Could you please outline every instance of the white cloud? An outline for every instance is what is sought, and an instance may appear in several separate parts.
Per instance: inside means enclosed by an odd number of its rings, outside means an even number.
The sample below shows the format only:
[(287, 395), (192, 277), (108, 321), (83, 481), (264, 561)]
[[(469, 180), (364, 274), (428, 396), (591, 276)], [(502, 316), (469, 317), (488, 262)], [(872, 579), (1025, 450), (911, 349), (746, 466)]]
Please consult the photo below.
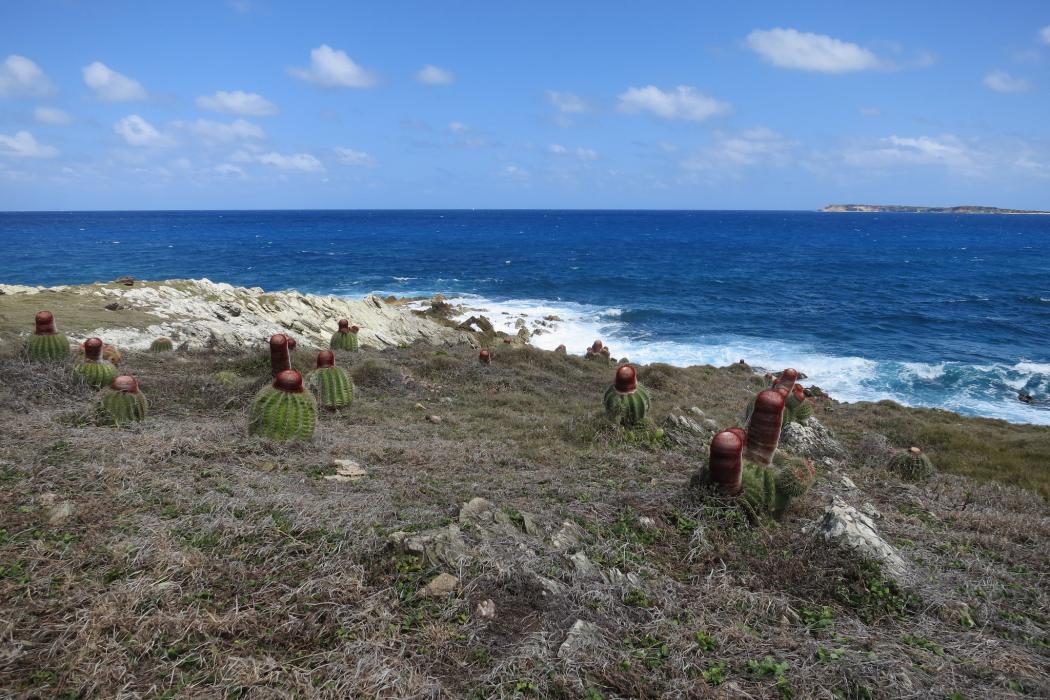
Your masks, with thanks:
[(232, 92), (226, 91), (219, 91), (209, 96), (200, 96), (195, 100), (199, 109), (248, 116), (271, 116), (278, 113), (278, 109), (274, 104), (258, 94), (237, 90)]
[(34, 119), (39, 123), (57, 125), (70, 125), (73, 121), (72, 116), (59, 108), (45, 107), (40, 106), (34, 109)]
[(0, 97), (39, 96), (50, 94), (54, 89), (50, 80), (39, 66), (31, 60), (21, 55), (10, 54), (0, 66)]
[(427, 64), (415, 74), (415, 80), (421, 84), (430, 85), (448, 85), (453, 83), (455, 79), (454, 75), (449, 71), (440, 67)]
[(18, 131), (14, 136), (0, 135), (0, 155), (9, 157), (30, 158), (51, 158), (57, 156), (59, 152), (56, 147), (41, 145), (28, 131)]
[(1030, 85), (1028, 81), (1020, 78), (1013, 77), (1004, 71), (998, 70), (988, 73), (983, 79), (983, 84), (990, 89), (999, 92), (1007, 93), (1016, 92), (1023, 92), (1030, 89)]
[(246, 177), (244, 170), (240, 167), (229, 163), (222, 163), (214, 167), (215, 172), (221, 175), (242, 179)]
[(336, 147), (334, 150), (339, 161), (345, 165), (373, 167), (377, 164), (375, 158), (366, 152), (343, 147)]
[(592, 161), (599, 159), (599, 153), (592, 149), (579, 147), (575, 149), (574, 154), (579, 160)]
[(264, 139), (266, 135), (264, 130), (258, 125), (243, 119), (237, 119), (230, 123), (226, 123), (203, 119), (199, 119), (194, 122), (176, 122), (176, 126), (187, 130), (208, 143), (228, 143), (240, 140), (253, 139)]
[(717, 173), (730, 172), (752, 166), (784, 166), (789, 163), (793, 152), (797, 146), (796, 142), (768, 128), (760, 127), (729, 134), (719, 134), (713, 146), (696, 154), (682, 162), (682, 167), (691, 171), (711, 171)]
[(959, 138), (949, 133), (935, 138), (927, 136), (914, 137), (901, 137), (894, 135), (879, 140), (871, 146), (847, 150), (843, 155), (845, 162), (850, 165), (861, 167), (889, 167), (897, 165), (917, 165), (940, 166), (965, 172), (973, 172), (978, 170), (973, 150)]
[(466, 133), (470, 131), (470, 127), (462, 122), (454, 121), (449, 124), (448, 127), (449, 131), (456, 133)]
[(549, 153), (557, 155), (561, 155), (567, 153), (568, 149), (564, 146), (560, 144), (551, 144), (547, 149)]
[(325, 87), (344, 87), (365, 88), (370, 87), (377, 82), (373, 74), (354, 62), (344, 51), (331, 48), (325, 43), (311, 51), (311, 64), (309, 68), (292, 67), (288, 69), (289, 74), (304, 81)]
[(571, 150), (560, 144), (550, 144), (547, 149), (548, 153), (555, 155), (572, 155), (580, 160), (587, 161), (593, 161), (599, 159), (600, 155), (596, 150), (579, 147), (573, 150)]
[(256, 156), (255, 161), (287, 171), (310, 172), (324, 172), (325, 168), (321, 161), (312, 155), (304, 153), (298, 153), (286, 155), (274, 152), (270, 152)]
[(545, 94), (545, 98), (548, 103), (554, 106), (561, 112), (567, 114), (580, 114), (588, 111), (589, 107), (586, 101), (573, 93), (549, 90)]
[(114, 102), (143, 100), (147, 98), (147, 93), (141, 84), (135, 80), (111, 69), (101, 62), (97, 61), (82, 69), (85, 84), (93, 90), (99, 100)]
[(687, 86), (678, 86), (674, 90), (664, 91), (652, 85), (641, 88), (631, 87), (619, 96), (619, 109), (624, 112), (633, 113), (648, 111), (666, 119), (683, 119), (702, 122), (712, 116), (731, 112), (731, 105), (708, 96), (693, 87)]
[(769, 63), (782, 68), (831, 73), (840, 73), (876, 69), (884, 66), (879, 58), (869, 50), (855, 44), (839, 40), (829, 36), (782, 28), (767, 30), (754, 30), (746, 38), (747, 45)]
[(1050, 45), (1050, 25), (1042, 28), (1039, 33), (1041, 41), (1045, 44)]
[(114, 132), (123, 138), (130, 145), (140, 147), (162, 147), (172, 145), (173, 141), (170, 136), (162, 133), (147, 121), (137, 114), (132, 114), (114, 124)]

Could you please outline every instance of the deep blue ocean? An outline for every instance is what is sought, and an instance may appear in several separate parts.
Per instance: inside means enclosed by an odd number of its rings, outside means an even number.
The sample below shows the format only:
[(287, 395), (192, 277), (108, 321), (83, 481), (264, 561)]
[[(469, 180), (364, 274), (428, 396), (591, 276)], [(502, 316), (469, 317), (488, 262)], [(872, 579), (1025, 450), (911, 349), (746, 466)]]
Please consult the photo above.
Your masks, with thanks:
[[(535, 337), (536, 345), (552, 348), (561, 342), (577, 353), (597, 337), (636, 362), (664, 361), (678, 365), (746, 361), (770, 369), (792, 365), (840, 400), (891, 400), (1022, 422), (1050, 424), (1050, 216), (871, 214), (719, 211), (242, 211), (238, 212), (114, 212), (0, 213), (0, 282), (47, 285), (108, 280), (127, 274), (146, 279), (203, 277), (232, 284), (360, 297), (366, 294), (429, 295), (439, 292), (484, 310), (510, 329), (520, 313), (532, 318), (555, 314), (562, 319), (553, 333)], [(1016, 399), (1022, 388), (1043, 402), (1029, 407)]]

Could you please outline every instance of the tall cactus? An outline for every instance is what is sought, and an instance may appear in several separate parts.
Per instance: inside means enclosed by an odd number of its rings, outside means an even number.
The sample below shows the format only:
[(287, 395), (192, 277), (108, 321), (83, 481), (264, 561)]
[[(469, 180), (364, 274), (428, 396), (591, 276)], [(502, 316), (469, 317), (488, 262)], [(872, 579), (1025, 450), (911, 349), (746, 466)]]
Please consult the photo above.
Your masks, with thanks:
[(26, 349), (29, 359), (36, 362), (54, 362), (66, 359), (70, 353), (70, 346), (67, 337), (56, 330), (53, 313), (49, 311), (40, 311), (35, 316), (35, 327), (33, 335), (29, 338)]
[(76, 363), (73, 368), (73, 375), (87, 384), (96, 388), (100, 388), (109, 385), (117, 375), (117, 370), (115, 365), (102, 357), (104, 342), (98, 338), (89, 338), (83, 344), (85, 356), (83, 361)]
[(628, 364), (618, 368), (615, 375), (614, 383), (605, 393), (603, 402), (607, 416), (613, 421), (628, 427), (638, 425), (644, 421), (650, 408), (650, 397), (648, 391), (642, 386), (637, 383), (636, 369)]
[(335, 366), (335, 357), (333, 352), (329, 350), (323, 350), (318, 353), (315, 370), (309, 376), (307, 382), (310, 388), (317, 394), (318, 402), (322, 407), (334, 409), (348, 407), (352, 403), (354, 395), (354, 386), (347, 372), (340, 367)]
[(133, 376), (122, 375), (114, 378), (107, 389), (103, 391), (100, 403), (100, 418), (102, 422), (120, 426), (130, 423), (144, 420), (147, 414), (148, 404), (145, 396), (140, 392), (138, 382)]
[(287, 369), (278, 373), (272, 385), (263, 388), (257, 395), (250, 410), (249, 433), (280, 441), (297, 440), (309, 440), (313, 435), (316, 424), (316, 402), (311, 394), (304, 390), (302, 376), (297, 370)]
[(738, 495), (742, 488), (742, 452), (744, 445), (744, 440), (741, 435), (731, 430), (718, 432), (712, 439), (709, 450), (709, 456), (705, 480), (723, 495), (732, 496)]
[(269, 340), (269, 345), (272, 377), (276, 377), (280, 372), (291, 369), (291, 365), (289, 349), (289, 338), (283, 334), (273, 334)]
[(769, 466), (779, 443), (785, 403), (783, 395), (775, 390), (769, 389), (761, 392), (756, 396), (754, 406), (747, 427), (747, 441), (745, 449), (745, 458), (760, 465)]
[(338, 320), (338, 330), (331, 336), (330, 346), (332, 350), (342, 350), (355, 352), (359, 350), (358, 325), (351, 326), (346, 318)]

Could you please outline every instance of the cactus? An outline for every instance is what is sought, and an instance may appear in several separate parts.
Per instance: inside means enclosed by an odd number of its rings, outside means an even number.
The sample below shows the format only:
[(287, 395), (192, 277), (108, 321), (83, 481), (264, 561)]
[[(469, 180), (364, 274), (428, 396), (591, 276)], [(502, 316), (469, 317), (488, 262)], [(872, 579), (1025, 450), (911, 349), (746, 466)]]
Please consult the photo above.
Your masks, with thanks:
[(775, 478), (774, 514), (780, 514), (785, 510), (792, 498), (805, 494), (811, 487), (815, 479), (816, 472), (811, 461), (803, 458), (792, 458), (777, 470)]
[(302, 376), (297, 370), (287, 369), (278, 373), (272, 385), (263, 388), (257, 395), (250, 410), (249, 432), (278, 441), (295, 440), (309, 440), (313, 435), (316, 424), (316, 402), (312, 395), (304, 390)]
[(491, 355), (490, 351), (486, 349), (482, 349), (479, 353), (478, 358), (479, 362), (483, 365), (489, 365), (491, 362)]
[(35, 329), (27, 344), (27, 351), (29, 359), (36, 362), (50, 362), (63, 360), (70, 355), (70, 346), (67, 337), (56, 330), (53, 314), (49, 311), (40, 311), (35, 316)]
[(772, 388), (785, 387), (789, 393), (792, 391), (799, 377), (798, 371), (793, 368), (788, 368), (783, 370), (780, 374), (775, 377)]
[(585, 357), (588, 359), (599, 360), (609, 362), (611, 358), (611, 354), (609, 348), (603, 345), (602, 340), (595, 340), (593, 344), (587, 349)]
[(935, 472), (935, 468), (928, 456), (918, 447), (913, 446), (906, 450), (901, 451), (892, 456), (887, 465), (888, 469), (896, 473), (902, 478), (913, 481), (923, 481), (927, 479)]
[(84, 360), (75, 364), (72, 371), (74, 376), (80, 378), (83, 382), (96, 388), (100, 388), (109, 385), (117, 375), (117, 370), (114, 364), (102, 358), (104, 343), (100, 338), (89, 338), (83, 344), (85, 355)]
[(338, 330), (332, 335), (330, 344), (331, 350), (359, 351), (359, 346), (358, 333), (359, 329), (356, 325), (350, 326), (348, 319), (340, 319), (338, 322)]
[(742, 467), (742, 488), (737, 501), (752, 522), (757, 522), (775, 511), (776, 493), (775, 471), (745, 460)]
[(711, 485), (722, 495), (733, 496), (739, 494), (742, 488), (742, 452), (744, 445), (744, 439), (737, 433), (731, 430), (727, 430), (718, 433), (713, 437), (710, 445), (709, 458), (705, 475), (702, 481)]
[(761, 465), (769, 467), (779, 442), (784, 410), (784, 398), (780, 392), (772, 389), (761, 391), (756, 397), (753, 410), (749, 419), (747, 429), (747, 439), (744, 458)]
[(132, 422), (144, 420), (147, 414), (148, 404), (146, 398), (139, 390), (138, 382), (134, 377), (127, 375), (122, 375), (114, 378), (107, 389), (103, 391), (100, 403), (100, 418), (102, 422), (119, 426)]
[(283, 371), (291, 369), (289, 349), (289, 338), (283, 334), (275, 334), (270, 337), (269, 342), (272, 377), (276, 377)]
[(637, 383), (636, 372), (634, 366), (627, 365), (617, 368), (614, 383), (605, 393), (603, 401), (607, 416), (613, 421), (628, 427), (643, 423), (650, 407), (650, 397), (648, 391), (642, 386)]
[(813, 414), (813, 405), (807, 401), (807, 397), (801, 384), (795, 383), (785, 399), (785, 408), (783, 420), (783, 425), (793, 422), (798, 423), (805, 423)]
[(323, 350), (318, 353), (316, 364), (317, 369), (308, 376), (308, 383), (310, 387), (317, 395), (318, 402), (322, 407), (334, 409), (348, 407), (353, 401), (353, 384), (347, 372), (334, 364), (335, 357), (333, 352), (329, 350)]
[(563, 354), (567, 354), (567, 349), (565, 345), (564, 344), (560, 344), (555, 348), (554, 352), (556, 353)]
[(171, 352), (174, 348), (173, 342), (170, 338), (164, 337), (159, 337), (152, 342), (150, 348), (149, 347), (150, 352), (158, 353)]

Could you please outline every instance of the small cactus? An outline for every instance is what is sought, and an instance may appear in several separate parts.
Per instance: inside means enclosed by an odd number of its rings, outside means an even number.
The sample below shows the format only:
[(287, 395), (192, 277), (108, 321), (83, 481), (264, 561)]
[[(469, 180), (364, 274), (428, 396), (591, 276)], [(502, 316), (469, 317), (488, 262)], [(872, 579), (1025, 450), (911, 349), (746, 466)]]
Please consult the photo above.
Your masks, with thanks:
[(359, 351), (359, 344), (358, 333), (359, 329), (356, 325), (350, 326), (348, 319), (340, 319), (338, 322), (338, 330), (331, 336), (330, 346), (332, 350)]
[(491, 362), (491, 355), (490, 351), (486, 349), (483, 349), (479, 351), (478, 359), (481, 365), (489, 365)]
[(70, 347), (68, 339), (64, 334), (57, 332), (53, 314), (49, 311), (40, 311), (35, 316), (35, 329), (27, 344), (27, 351), (29, 359), (36, 362), (54, 362), (66, 359), (70, 353)]
[(650, 407), (650, 397), (648, 391), (642, 386), (637, 383), (636, 371), (633, 366), (625, 365), (617, 369), (615, 376), (614, 383), (605, 393), (603, 401), (607, 416), (614, 422), (629, 427), (642, 423), (645, 419)]
[(733, 496), (739, 494), (742, 488), (742, 452), (744, 445), (744, 439), (736, 432), (732, 430), (726, 430), (718, 433), (713, 437), (710, 446), (708, 465), (704, 481), (710, 484), (722, 495)]
[(773, 380), (773, 388), (786, 387), (789, 393), (791, 392), (799, 377), (798, 371), (793, 368), (786, 368)]
[(784, 425), (792, 422), (799, 423), (804, 423), (813, 415), (813, 407), (811, 403), (807, 401), (807, 397), (801, 384), (795, 383), (785, 399), (785, 408), (783, 422)]
[(747, 425), (747, 441), (745, 449), (745, 459), (768, 467), (778, 446), (783, 419), (785, 400), (781, 393), (772, 389), (761, 391), (756, 397), (754, 407)]
[(169, 338), (165, 337), (159, 337), (151, 343), (149, 350), (154, 353), (164, 353), (173, 351), (174, 347), (173, 341)]
[(291, 369), (290, 355), (289, 353), (290, 347), (288, 335), (280, 334), (275, 334), (270, 337), (269, 342), (270, 355), (272, 376), (276, 377), (283, 371)]
[(914, 481), (923, 481), (929, 478), (936, 470), (928, 456), (918, 447), (913, 446), (908, 449), (899, 452), (892, 456), (887, 465), (888, 469), (894, 472), (904, 479)]
[(122, 375), (114, 378), (109, 385), (103, 392), (100, 403), (100, 416), (101, 422), (121, 426), (125, 424), (144, 420), (147, 414), (148, 403), (144, 395), (140, 392), (138, 382), (133, 376)]
[(786, 509), (791, 499), (804, 494), (810, 489), (815, 480), (816, 473), (811, 461), (803, 458), (792, 458), (777, 470), (775, 478), (775, 493), (774, 510), (775, 514), (780, 514)]
[(610, 361), (611, 356), (609, 348), (603, 344), (601, 340), (595, 340), (593, 344), (587, 349), (585, 357), (588, 359), (601, 360), (606, 362)]
[(280, 441), (293, 440), (309, 440), (313, 435), (316, 424), (317, 413), (316, 402), (311, 394), (304, 390), (302, 376), (297, 370), (287, 369), (278, 373), (272, 385), (263, 388), (256, 396), (250, 411), (249, 433)]
[(311, 389), (316, 392), (319, 404), (324, 407), (334, 409), (348, 407), (352, 403), (354, 388), (352, 381), (346, 371), (334, 365), (335, 357), (331, 350), (323, 350), (318, 353), (316, 364), (317, 369), (308, 376), (308, 383)]
[(555, 348), (554, 352), (556, 353), (563, 354), (567, 354), (567, 348), (564, 344), (560, 344)]
[(117, 375), (117, 370), (115, 365), (102, 357), (104, 342), (98, 338), (89, 338), (83, 344), (85, 355), (83, 360), (75, 364), (72, 371), (74, 376), (80, 379), (85, 383), (94, 387), (99, 388), (109, 385)]

